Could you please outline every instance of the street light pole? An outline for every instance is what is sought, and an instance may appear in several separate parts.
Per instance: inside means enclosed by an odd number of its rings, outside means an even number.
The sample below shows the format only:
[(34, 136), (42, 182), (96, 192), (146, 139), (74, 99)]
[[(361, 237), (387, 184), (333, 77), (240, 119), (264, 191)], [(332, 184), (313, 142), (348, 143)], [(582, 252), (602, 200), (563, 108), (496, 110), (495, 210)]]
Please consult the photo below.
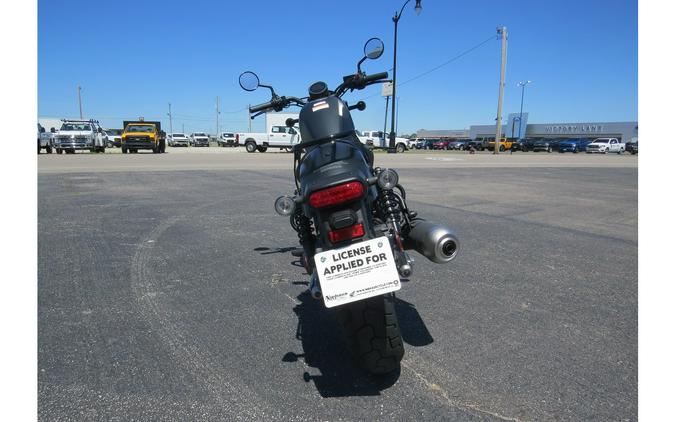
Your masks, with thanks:
[(533, 82), (529, 80), (525, 81), (522, 81), (517, 84), (518, 86), (522, 87), (521, 100), (520, 110), (519, 125), (518, 139), (522, 138), (521, 137), (522, 118), (523, 110), (523, 106), (524, 96), (525, 86)]
[(78, 91), (78, 98), (79, 110), (80, 120), (84, 119), (83, 118), (82, 106), (81, 93), (81, 86), (78, 85), (77, 89)]
[(169, 112), (167, 113), (169, 117), (170, 123), (170, 133), (173, 134), (172, 123), (172, 116), (171, 107), (171, 103), (168, 103)]
[[(411, 0), (406, 0), (399, 12), (395, 14), (392, 19), (395, 25), (394, 32), (394, 45), (393, 68), (392, 91), (392, 110), (391, 127), (389, 139), (389, 144), (388, 153), (396, 153), (396, 148), (395, 139), (396, 135), (395, 131), (396, 117), (396, 86), (397, 64), (397, 30), (398, 22), (405, 7)], [(415, 10), (418, 15), (422, 9), (421, 0), (416, 0)]]

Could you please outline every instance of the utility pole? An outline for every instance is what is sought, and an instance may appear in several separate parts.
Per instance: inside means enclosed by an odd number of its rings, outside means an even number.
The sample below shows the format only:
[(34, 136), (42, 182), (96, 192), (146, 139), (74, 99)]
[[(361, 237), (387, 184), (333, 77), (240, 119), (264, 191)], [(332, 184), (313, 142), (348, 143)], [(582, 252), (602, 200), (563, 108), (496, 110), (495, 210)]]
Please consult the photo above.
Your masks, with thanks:
[(505, 77), (507, 54), (507, 27), (497, 27), (497, 33), (501, 38), (501, 65), (500, 74), (499, 93), (497, 114), (496, 123), (496, 132), (494, 154), (499, 154), (499, 148), (502, 132), (502, 111)]
[(219, 134), (219, 113), (220, 115), (219, 106), (219, 98), (217, 95), (216, 100), (216, 138), (218, 138)]
[(184, 122), (183, 124), (182, 122), (182, 133), (185, 134)]
[(172, 118), (171, 103), (168, 103), (168, 110), (169, 108), (168, 114), (170, 122), (170, 133), (173, 134), (172, 123)]
[(83, 118), (82, 106), (81, 95), (81, 86), (77, 85), (78, 96), (79, 110), (80, 120), (84, 119)]
[(252, 132), (252, 123), (250, 110), (251, 106), (249, 103), (247, 110), (248, 110), (248, 119), (249, 129), (249, 133)]

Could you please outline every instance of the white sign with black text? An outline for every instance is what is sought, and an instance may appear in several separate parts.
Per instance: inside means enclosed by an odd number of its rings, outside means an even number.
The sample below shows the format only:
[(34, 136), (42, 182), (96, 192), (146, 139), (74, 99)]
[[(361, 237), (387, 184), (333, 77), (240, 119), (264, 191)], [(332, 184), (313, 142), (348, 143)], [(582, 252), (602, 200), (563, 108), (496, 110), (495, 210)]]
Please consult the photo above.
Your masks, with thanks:
[(393, 95), (393, 83), (391, 82), (386, 82), (382, 84), (382, 89), (381, 96), (384, 97), (388, 97)]
[(343, 248), (317, 253), (314, 258), (325, 305), (329, 308), (394, 291), (400, 290), (400, 281), (393, 254), (388, 238), (384, 236), (378, 238), (353, 244)]

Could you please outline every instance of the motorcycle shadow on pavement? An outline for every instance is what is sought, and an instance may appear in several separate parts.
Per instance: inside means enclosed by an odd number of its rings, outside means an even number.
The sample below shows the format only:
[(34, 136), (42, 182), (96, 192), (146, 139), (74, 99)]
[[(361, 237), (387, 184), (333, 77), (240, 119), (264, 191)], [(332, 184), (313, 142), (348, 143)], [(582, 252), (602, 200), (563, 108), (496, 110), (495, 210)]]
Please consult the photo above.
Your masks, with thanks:
[[(384, 376), (375, 376), (366, 372), (359, 367), (344, 345), (340, 327), (335, 314), (335, 309), (327, 309), (322, 300), (313, 299), (307, 289), (297, 296), (299, 302), (293, 309), (298, 319), (295, 337), (301, 342), (303, 353), (289, 352), (284, 355), (281, 360), (287, 363), (297, 363), (300, 358), (308, 370), (303, 373), (304, 382), (313, 382), (322, 397), (375, 396), (396, 383), (400, 375), (400, 370)], [(419, 347), (431, 344), (434, 340), (414, 305), (397, 297), (395, 303), (402, 339), (407, 345)], [(291, 252), (296, 258), (289, 263), (293, 266), (305, 268), (295, 252), (300, 250), (296, 247), (258, 247), (253, 250), (263, 255)], [(308, 286), (308, 281), (292, 281), (290, 285)], [(402, 282), (409, 281), (402, 278)]]
[[(298, 318), (296, 338), (301, 341), (303, 353), (287, 352), (281, 361), (289, 363), (302, 359), (309, 370), (304, 372), (303, 377), (304, 382), (313, 382), (322, 397), (375, 396), (396, 383), (400, 375), (400, 370), (384, 376), (374, 376), (359, 368), (343, 343), (339, 325), (332, 309), (325, 308), (323, 301), (313, 299), (307, 290), (296, 297), (301, 302), (293, 308)], [(434, 341), (414, 305), (396, 298), (396, 306), (402, 337), (405, 343), (414, 346), (424, 346)]]

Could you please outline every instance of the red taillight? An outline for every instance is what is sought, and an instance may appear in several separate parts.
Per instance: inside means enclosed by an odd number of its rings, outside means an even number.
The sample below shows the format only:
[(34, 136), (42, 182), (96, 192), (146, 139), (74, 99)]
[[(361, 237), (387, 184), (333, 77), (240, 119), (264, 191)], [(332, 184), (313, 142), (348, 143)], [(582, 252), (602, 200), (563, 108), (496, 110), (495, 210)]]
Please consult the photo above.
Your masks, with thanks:
[(341, 229), (330, 231), (328, 235), (330, 242), (334, 244), (346, 240), (348, 240), (364, 236), (365, 235), (363, 224), (360, 223), (355, 225)]
[(315, 192), (310, 195), (309, 202), (310, 205), (315, 208), (323, 208), (336, 205), (356, 199), (361, 197), (364, 192), (364, 188), (363, 184), (357, 181), (356, 181), (332, 187)]

